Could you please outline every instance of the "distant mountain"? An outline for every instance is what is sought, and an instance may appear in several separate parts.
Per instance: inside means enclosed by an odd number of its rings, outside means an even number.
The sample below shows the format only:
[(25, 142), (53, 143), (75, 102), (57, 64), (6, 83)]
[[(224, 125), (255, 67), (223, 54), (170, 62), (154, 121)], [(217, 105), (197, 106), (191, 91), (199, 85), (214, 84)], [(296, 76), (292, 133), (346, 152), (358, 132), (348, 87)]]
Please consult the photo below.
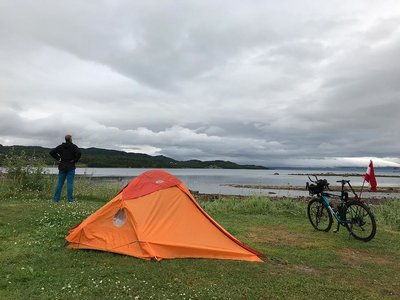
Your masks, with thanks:
[[(136, 153), (128, 153), (123, 151), (94, 148), (81, 148), (82, 153), (82, 157), (79, 163), (80, 166), (91, 167), (100, 167), (131, 168), (210, 168), (233, 169), (269, 169), (263, 166), (251, 165), (241, 165), (233, 162), (220, 160), (208, 161), (193, 160), (183, 161), (179, 161), (162, 155), (156, 156), (151, 156), (146, 154)], [(13, 148), (18, 154), (22, 151), (31, 156), (39, 156), (43, 157), (48, 165), (53, 165), (54, 161), (48, 154), (51, 149), (37, 146), (4, 146), (0, 145), (0, 166), (3, 165), (4, 159), (4, 155)]]

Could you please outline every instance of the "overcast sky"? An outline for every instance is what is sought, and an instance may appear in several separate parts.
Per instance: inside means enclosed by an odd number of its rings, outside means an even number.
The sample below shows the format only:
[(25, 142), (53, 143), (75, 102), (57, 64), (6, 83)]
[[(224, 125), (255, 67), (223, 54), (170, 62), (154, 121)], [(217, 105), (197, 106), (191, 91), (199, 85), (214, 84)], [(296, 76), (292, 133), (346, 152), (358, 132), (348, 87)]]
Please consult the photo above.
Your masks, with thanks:
[(0, 0), (0, 145), (33, 145), (52, 147), (62, 142), (65, 134), (71, 133), (76, 144), (82, 148), (95, 147), (167, 156), (179, 160), (195, 159), (206, 160), (218, 159), (269, 166), (331, 166), (354, 165), (367, 166), (369, 159), (373, 159), (376, 166), (400, 166), (400, 1), (304, 1), (232, 1), (126, 1), (120, 0), (98, 1), (34, 1)]

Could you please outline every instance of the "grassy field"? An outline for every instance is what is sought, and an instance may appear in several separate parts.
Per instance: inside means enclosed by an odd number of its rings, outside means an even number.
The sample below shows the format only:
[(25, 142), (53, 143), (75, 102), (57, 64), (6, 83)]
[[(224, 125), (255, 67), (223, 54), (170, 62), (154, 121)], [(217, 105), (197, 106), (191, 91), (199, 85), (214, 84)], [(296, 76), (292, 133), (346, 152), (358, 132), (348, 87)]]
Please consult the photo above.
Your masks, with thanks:
[(101, 185), (82, 180), (77, 182), (76, 193), (77, 201), (71, 205), (63, 203), (56, 205), (51, 202), (52, 187), (40, 192), (26, 192), (17, 189), (11, 190), (4, 184), (0, 184), (0, 299), (324, 299), (400, 299), (400, 200), (372, 208), (378, 218), (378, 233), (371, 242), (366, 243), (355, 240), (342, 228), (338, 234), (314, 232), (307, 220), (305, 202), (287, 200), (273, 201), (265, 197), (251, 197), (247, 199), (224, 198), (200, 203), (211, 216), (226, 229), (244, 243), (265, 254), (270, 258), (263, 263), (199, 259), (186, 259), (164, 260), (160, 262), (145, 261), (132, 257), (97, 251), (71, 250), (64, 247), (65, 238), (69, 229), (107, 202), (118, 190), (117, 186)]

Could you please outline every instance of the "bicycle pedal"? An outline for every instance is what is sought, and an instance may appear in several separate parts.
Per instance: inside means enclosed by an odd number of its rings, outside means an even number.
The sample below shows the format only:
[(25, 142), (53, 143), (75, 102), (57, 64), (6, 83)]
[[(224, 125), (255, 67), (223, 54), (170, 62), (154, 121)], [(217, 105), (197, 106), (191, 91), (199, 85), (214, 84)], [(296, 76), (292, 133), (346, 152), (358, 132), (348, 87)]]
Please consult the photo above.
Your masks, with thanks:
[(338, 233), (340, 231), (338, 229), (334, 229), (333, 232), (334, 233)]

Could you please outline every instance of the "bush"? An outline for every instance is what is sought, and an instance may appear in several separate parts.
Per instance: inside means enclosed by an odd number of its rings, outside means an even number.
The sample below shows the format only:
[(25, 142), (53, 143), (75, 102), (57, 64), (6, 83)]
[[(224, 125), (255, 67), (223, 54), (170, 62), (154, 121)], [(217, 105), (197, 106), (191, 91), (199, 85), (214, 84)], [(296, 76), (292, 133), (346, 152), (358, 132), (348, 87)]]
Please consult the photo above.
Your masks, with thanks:
[(400, 200), (392, 200), (387, 202), (383, 205), (379, 206), (374, 209), (374, 213), (376, 214), (377, 218), (377, 223), (379, 224), (383, 224), (389, 227), (394, 230), (399, 231), (400, 231)]
[(13, 149), (7, 153), (4, 160), (5, 173), (4, 176), (8, 182), (8, 186), (12, 189), (17, 190), (40, 191), (44, 190), (48, 186), (47, 184), (48, 182), (45, 169), (44, 159), (41, 157), (29, 156), (22, 150), (19, 154)]
[(222, 198), (214, 201), (208, 201), (200, 202), (200, 205), (209, 213), (231, 213), (265, 215), (277, 214), (291, 216), (304, 216), (305, 212), (305, 208), (304, 204), (298, 201), (286, 199), (272, 200), (265, 196), (254, 196), (246, 198), (238, 198), (230, 197), (226, 199)]

